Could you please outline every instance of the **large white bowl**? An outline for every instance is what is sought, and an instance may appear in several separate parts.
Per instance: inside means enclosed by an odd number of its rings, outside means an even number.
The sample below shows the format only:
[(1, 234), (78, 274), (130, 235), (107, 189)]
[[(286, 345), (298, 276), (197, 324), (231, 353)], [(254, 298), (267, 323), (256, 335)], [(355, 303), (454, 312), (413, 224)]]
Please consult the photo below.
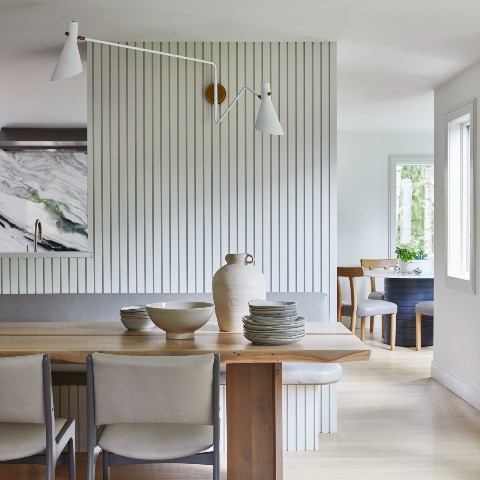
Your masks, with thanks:
[(214, 310), (214, 305), (206, 302), (160, 302), (146, 305), (147, 312), (154, 324), (166, 332), (167, 339), (190, 339), (194, 337), (194, 332), (205, 324), (206, 324), (212, 315)]

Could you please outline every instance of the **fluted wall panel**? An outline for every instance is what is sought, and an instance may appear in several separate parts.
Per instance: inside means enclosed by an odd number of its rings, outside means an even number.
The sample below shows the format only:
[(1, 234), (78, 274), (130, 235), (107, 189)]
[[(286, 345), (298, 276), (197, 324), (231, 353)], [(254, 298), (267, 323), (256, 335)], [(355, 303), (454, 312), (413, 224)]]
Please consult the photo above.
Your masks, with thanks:
[(213, 274), (223, 263), (227, 252), (251, 252), (267, 278), (267, 289), (273, 291), (334, 291), (334, 270), (336, 259), (335, 167), (336, 123), (336, 45), (331, 43), (201, 43), (164, 43), (132, 43), (142, 47), (212, 60), (218, 64), (220, 81), (227, 89), (229, 102), (245, 84), (258, 90), (263, 80), (272, 84), (272, 98), (285, 132), (284, 136), (271, 136), (255, 131), (254, 126), (259, 100), (247, 92), (220, 126), (213, 123), (213, 107), (203, 99), (204, 87), (213, 81), (211, 68), (200, 64), (101, 45), (88, 44), (88, 69), (89, 234), (92, 240), (93, 258), (51, 259), (2, 259), (0, 281), (2, 293), (36, 293), (209, 292)]

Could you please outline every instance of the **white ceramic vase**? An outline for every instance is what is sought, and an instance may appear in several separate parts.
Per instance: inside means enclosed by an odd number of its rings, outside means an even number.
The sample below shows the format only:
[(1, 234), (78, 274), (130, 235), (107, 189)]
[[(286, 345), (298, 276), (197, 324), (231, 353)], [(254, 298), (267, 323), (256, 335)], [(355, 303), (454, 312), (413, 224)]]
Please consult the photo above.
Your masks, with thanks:
[(236, 254), (227, 254), (225, 258), (227, 264), (223, 266), (215, 273), (212, 283), (212, 289), (216, 315), (220, 330), (227, 332), (243, 332), (242, 316), (249, 314), (249, 307), (248, 302), (253, 299), (266, 299), (266, 285), (263, 273), (253, 265), (254, 260), (253, 256), (247, 253), (238, 253)]

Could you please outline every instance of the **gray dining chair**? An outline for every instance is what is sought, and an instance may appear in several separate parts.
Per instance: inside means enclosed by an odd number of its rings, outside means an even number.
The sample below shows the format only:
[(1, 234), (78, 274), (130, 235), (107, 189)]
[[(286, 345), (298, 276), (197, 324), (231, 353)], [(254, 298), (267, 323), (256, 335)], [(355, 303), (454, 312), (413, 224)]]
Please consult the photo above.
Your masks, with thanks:
[[(55, 465), (68, 465), (68, 480), (75, 480), (75, 423), (73, 419), (68, 420), (59, 418), (55, 419), (52, 398), (51, 374), (50, 361), (48, 355), (29, 355), (24, 356), (0, 358), (0, 464), (39, 464), (46, 465), (46, 479), (51, 480), (55, 478)], [(62, 452), (68, 445), (68, 452)]]
[(422, 319), (422, 315), (431, 316), (429, 317), (434, 317), (434, 300), (430, 301), (425, 301), (417, 303), (415, 307), (416, 319), (416, 349), (417, 351), (421, 350), (422, 342), (421, 337)]
[[(356, 267), (337, 267), (337, 321), (341, 321), (342, 316), (349, 316), (351, 320), (350, 323), (350, 329), (354, 334), (355, 330), (357, 317), (361, 318), (361, 331), (360, 338), (365, 343), (365, 321), (367, 317), (373, 317), (377, 316), (390, 315), (391, 319), (390, 349), (394, 351), (396, 339), (396, 324), (397, 304), (383, 300), (365, 299), (358, 299), (355, 281), (356, 278), (364, 276), (363, 268), (360, 266)], [(350, 287), (350, 300), (346, 300), (342, 301), (342, 292), (340, 280), (343, 277), (348, 278)]]
[[(390, 269), (392, 269), (398, 266), (398, 259), (361, 259), (360, 262), (361, 266), (365, 269), (371, 270), (380, 269), (384, 271)], [(377, 290), (375, 277), (370, 277), (371, 291), (369, 295), (368, 294), (368, 299), (377, 300), (384, 300), (384, 291), (380, 290)], [(370, 332), (373, 332), (374, 322), (374, 317), (370, 317)], [(384, 320), (382, 315), (382, 338), (384, 335)]]
[(152, 463), (179, 463), (213, 465), (213, 480), (219, 480), (219, 356), (215, 354), (183, 356), (135, 356), (95, 353), (87, 357), (87, 480), (95, 480), (95, 465), (98, 454), (102, 451), (103, 465), (103, 479), (108, 480), (110, 466)]

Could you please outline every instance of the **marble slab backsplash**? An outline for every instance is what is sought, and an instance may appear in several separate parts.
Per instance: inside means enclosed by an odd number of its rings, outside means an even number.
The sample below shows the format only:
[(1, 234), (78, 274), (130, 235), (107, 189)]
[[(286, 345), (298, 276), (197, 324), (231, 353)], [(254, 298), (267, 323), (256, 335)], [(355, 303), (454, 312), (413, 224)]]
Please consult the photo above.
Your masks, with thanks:
[(8, 151), (0, 150), (0, 252), (33, 252), (35, 219), (39, 219), (42, 224), (42, 239), (38, 243), (37, 251), (88, 251), (87, 184), (87, 152), (54, 150), (18, 151)]

